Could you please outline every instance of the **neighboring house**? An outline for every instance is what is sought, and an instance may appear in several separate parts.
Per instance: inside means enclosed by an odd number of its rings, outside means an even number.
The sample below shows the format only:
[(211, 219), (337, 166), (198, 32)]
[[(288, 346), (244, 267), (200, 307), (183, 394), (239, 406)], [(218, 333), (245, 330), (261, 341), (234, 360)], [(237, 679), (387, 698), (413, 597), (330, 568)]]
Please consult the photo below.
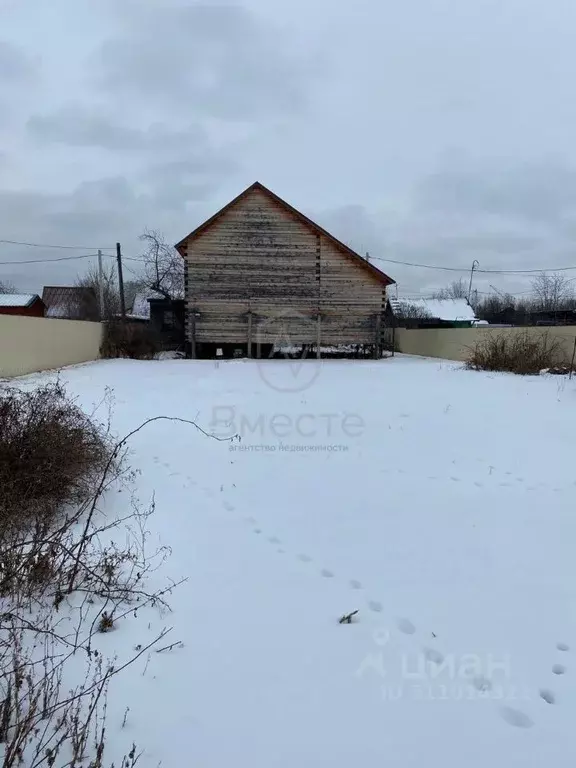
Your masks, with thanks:
[(21, 315), (37, 317), (44, 317), (45, 311), (45, 307), (41, 298), (36, 294), (0, 294), (0, 314), (15, 315)]
[(380, 355), (387, 286), (395, 281), (262, 185), (256, 182), (175, 246), (185, 261), (186, 327), (187, 353), (191, 356), (213, 356), (220, 347), (225, 357), (244, 352), (251, 356), (266, 356), (278, 345), (315, 348), (318, 355), (322, 346), (362, 345), (370, 347), (376, 356)]
[(93, 288), (87, 287), (65, 286), (44, 286), (42, 298), (46, 307), (46, 317), (54, 318), (96, 321), (100, 321), (100, 312), (98, 299)]
[(472, 308), (465, 299), (414, 299), (390, 298), (388, 302), (387, 315), (389, 319), (396, 327), (415, 328), (434, 328), (471, 327), (479, 323)]

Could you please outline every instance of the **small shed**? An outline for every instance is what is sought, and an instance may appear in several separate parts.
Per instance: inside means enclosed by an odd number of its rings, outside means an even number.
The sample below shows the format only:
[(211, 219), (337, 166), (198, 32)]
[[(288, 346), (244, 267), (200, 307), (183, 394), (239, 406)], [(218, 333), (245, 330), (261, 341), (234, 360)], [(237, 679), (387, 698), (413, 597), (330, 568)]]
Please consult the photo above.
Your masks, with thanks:
[(45, 306), (38, 294), (0, 294), (0, 314), (9, 315), (20, 315), (36, 317), (44, 317), (45, 311)]
[(473, 309), (465, 299), (410, 299), (401, 297), (388, 299), (387, 314), (389, 319), (396, 327), (415, 328), (447, 328), (470, 327), (476, 325), (478, 321)]
[(160, 298), (155, 297), (148, 299), (150, 311), (150, 324), (157, 331), (161, 338), (164, 349), (175, 349), (184, 348), (185, 340), (185, 299), (169, 299), (164, 297)]

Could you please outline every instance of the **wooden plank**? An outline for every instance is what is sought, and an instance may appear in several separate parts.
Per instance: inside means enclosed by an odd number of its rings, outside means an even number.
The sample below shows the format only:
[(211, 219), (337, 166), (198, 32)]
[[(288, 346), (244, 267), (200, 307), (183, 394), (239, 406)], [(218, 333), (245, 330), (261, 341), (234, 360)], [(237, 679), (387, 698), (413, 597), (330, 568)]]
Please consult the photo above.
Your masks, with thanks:
[(252, 357), (252, 312), (248, 312), (248, 322), (247, 345), (247, 357), (250, 358)]

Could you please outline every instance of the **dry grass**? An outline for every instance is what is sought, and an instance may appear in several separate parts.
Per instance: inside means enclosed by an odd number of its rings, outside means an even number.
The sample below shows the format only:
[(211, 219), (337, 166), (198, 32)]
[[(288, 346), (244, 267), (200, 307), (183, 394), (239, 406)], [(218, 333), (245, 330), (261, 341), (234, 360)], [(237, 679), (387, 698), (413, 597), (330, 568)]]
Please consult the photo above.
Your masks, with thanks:
[(109, 358), (153, 359), (156, 354), (162, 349), (161, 340), (157, 332), (147, 323), (123, 322), (118, 319), (108, 320), (104, 327), (104, 336), (100, 351), (102, 357)]
[(509, 372), (524, 375), (536, 374), (555, 365), (563, 357), (562, 346), (559, 340), (552, 337), (546, 332), (536, 336), (527, 331), (517, 334), (490, 334), (479, 340), (471, 350), (466, 364), (469, 369), (477, 370)]

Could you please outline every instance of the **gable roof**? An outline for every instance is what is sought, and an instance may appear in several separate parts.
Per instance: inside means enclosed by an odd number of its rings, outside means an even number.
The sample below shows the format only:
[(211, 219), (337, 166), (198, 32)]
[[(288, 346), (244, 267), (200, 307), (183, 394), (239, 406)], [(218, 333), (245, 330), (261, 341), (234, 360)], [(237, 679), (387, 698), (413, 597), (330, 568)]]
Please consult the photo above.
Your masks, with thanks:
[(0, 294), (0, 307), (30, 307), (35, 301), (40, 300), (40, 297), (36, 294)]
[(184, 256), (183, 247), (189, 239), (199, 236), (216, 223), (219, 218), (250, 193), (255, 190), (259, 190), (290, 213), (316, 234), (324, 236), (341, 251), (350, 257), (362, 268), (369, 272), (385, 285), (393, 284), (395, 281), (360, 255), (303, 214), (259, 182), (255, 182), (202, 224), (177, 243), (175, 247), (182, 256)]
[(452, 322), (474, 321), (477, 320), (473, 309), (468, 303), (466, 299), (404, 299), (400, 298), (390, 298), (389, 301), (390, 306), (395, 314), (401, 314), (404, 306), (422, 310), (422, 316), (429, 318)]
[(46, 316), (56, 318), (83, 319), (89, 319), (98, 320), (100, 315), (97, 296), (94, 289), (90, 287), (74, 286), (44, 286), (42, 295), (42, 299), (47, 308)]

